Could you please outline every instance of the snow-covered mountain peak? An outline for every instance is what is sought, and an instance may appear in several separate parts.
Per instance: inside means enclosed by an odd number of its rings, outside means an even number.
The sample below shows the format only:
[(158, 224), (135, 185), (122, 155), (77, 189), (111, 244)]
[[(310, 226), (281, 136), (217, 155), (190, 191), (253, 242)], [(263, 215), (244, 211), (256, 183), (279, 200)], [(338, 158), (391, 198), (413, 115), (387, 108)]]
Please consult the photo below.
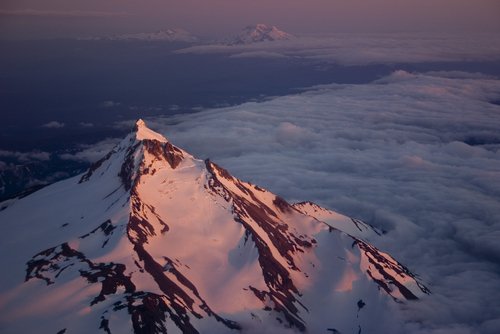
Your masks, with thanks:
[(258, 23), (254, 26), (250, 25), (251, 26), (247, 26), (247, 28), (251, 28), (250, 29), (255, 27), (255, 29), (264, 30), (270, 29), (269, 28), (266, 24), (262, 23)]
[(143, 120), (138, 120), (132, 132), (110, 152), (81, 176), (56, 183), (15, 202), (0, 212), (0, 268), (8, 268), (8, 275), (4, 275), (0, 292), (0, 326), (5, 333), (93, 333), (101, 330), (108, 333), (233, 333), (288, 332), (394, 333), (402, 332), (394, 315), (395, 301), (403, 303), (418, 299), (429, 292), (407, 268), (370, 243), (380, 237), (379, 231), (366, 224), (308, 202), (292, 205), (282, 198), (258, 186), (240, 180), (215, 163), (196, 159), (147, 127)]
[(287, 35), (287, 33), (280, 30), (275, 26), (268, 25), (263, 23), (256, 23), (258, 24), (246, 26), (244, 30), (252, 32), (266, 33), (271, 34), (277, 34), (276, 37)]
[(261, 23), (259, 23), (254, 25), (250, 25), (246, 27), (236, 36), (229, 40), (229, 44), (248, 44), (267, 41), (269, 42), (273, 41), (288, 40), (293, 38), (294, 36), (277, 28), (277, 27)]

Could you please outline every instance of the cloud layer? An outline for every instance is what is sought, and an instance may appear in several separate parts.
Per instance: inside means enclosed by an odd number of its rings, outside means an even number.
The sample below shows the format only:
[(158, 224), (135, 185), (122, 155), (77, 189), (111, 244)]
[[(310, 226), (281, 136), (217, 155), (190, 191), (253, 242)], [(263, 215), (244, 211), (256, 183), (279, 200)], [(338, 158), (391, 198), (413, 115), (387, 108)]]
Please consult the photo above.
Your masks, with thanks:
[(314, 61), (336, 63), (344, 65), (358, 65), (388, 63), (411, 63), (465, 61), (500, 61), (500, 41), (498, 34), (473, 34), (469, 35), (459, 34), (431, 34), (415, 33), (393, 34), (336, 34), (320, 37), (301, 37), (286, 41), (277, 41), (270, 43), (257, 43), (246, 45), (234, 45), (230, 46), (217, 44), (195, 46), (177, 51), (181, 53), (208, 54), (226, 54), (233, 58), (256, 57), (303, 59)]
[(460, 72), (419, 74), (397, 71), (388, 77), (370, 84), (322, 86), (298, 95), (281, 97), (262, 103), (249, 103), (239, 106), (162, 119), (150, 120), (151, 125), (164, 133), (176, 144), (202, 158), (209, 157), (228, 169), (236, 176), (263, 186), (292, 201), (311, 200), (354, 217), (361, 218), (389, 232), (378, 246), (394, 255), (428, 282), (433, 294), (424, 301), (404, 306), (408, 333), (494, 333), (500, 322), (499, 276), (500, 248), (500, 106), (490, 102), (500, 100), (500, 80)]
[(42, 151), (38, 151), (24, 152), (4, 150), (0, 150), (0, 166), (0, 170), (2, 170), (2, 166), (4, 167), (8, 165), (5, 162), (1, 161), (3, 159), (11, 159), (18, 162), (23, 163), (34, 161), (46, 161), (50, 160), (51, 154), (48, 152)]
[[(81, 162), (93, 163), (105, 156), (108, 152), (112, 150), (119, 140), (120, 139), (114, 138), (108, 138), (97, 143), (90, 145), (80, 145), (78, 152), (74, 153), (64, 153), (59, 155), (60, 158), (64, 160), (71, 160)], [(126, 127), (131, 129), (131, 126)]]
[(65, 123), (57, 121), (50, 121), (50, 122), (43, 124), (42, 127), (54, 129), (57, 129), (65, 127)]

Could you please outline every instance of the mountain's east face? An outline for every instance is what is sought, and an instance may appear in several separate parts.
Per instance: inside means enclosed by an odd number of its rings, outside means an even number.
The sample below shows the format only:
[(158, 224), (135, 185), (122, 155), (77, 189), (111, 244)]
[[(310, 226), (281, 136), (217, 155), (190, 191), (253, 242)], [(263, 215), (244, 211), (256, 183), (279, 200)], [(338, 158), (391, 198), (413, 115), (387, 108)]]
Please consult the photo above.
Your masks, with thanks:
[(140, 33), (117, 35), (102, 37), (98, 37), (88, 38), (86, 39), (99, 40), (118, 40), (125, 41), (129, 40), (132, 41), (154, 41), (175, 42), (179, 42), (194, 43), (198, 41), (197, 37), (185, 30), (177, 28), (173, 29), (169, 29), (159, 30), (155, 32)]
[(275, 41), (288, 40), (293, 38), (293, 35), (280, 30), (276, 27), (260, 23), (260, 24), (253, 25), (245, 27), (239, 34), (230, 39), (227, 43), (233, 45), (249, 44), (268, 41), (268, 42)]
[(52, 185), (12, 203), (0, 213), (0, 262), (3, 272), (0, 288), (0, 328), (3, 333), (93, 333), (101, 331), (105, 333), (208, 333), (301, 332), (382, 333), (397, 332), (400, 324), (393, 310), (395, 303), (417, 299), (428, 292), (403, 265), (367, 242), (379, 238), (379, 231), (360, 221), (346, 217), (308, 202), (291, 205), (281, 198), (255, 185), (238, 180), (213, 162), (196, 159), (138, 121), (135, 130), (84, 174)]

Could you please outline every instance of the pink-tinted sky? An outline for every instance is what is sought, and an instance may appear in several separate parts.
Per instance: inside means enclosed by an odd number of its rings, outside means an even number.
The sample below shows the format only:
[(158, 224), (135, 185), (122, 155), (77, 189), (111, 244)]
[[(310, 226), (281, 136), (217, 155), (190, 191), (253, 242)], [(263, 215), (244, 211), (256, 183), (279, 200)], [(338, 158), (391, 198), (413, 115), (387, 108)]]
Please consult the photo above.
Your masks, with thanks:
[(221, 35), (233, 32), (248, 24), (259, 22), (271, 23), (291, 32), (297, 33), (363, 31), (462, 31), (475, 30), (500, 31), (500, 0), (494, 0), (71, 0), (16, 0), (1, 0), (0, 5), (0, 37), (33, 36), (67, 36), (147, 31), (171, 27), (181, 27), (201, 35)]

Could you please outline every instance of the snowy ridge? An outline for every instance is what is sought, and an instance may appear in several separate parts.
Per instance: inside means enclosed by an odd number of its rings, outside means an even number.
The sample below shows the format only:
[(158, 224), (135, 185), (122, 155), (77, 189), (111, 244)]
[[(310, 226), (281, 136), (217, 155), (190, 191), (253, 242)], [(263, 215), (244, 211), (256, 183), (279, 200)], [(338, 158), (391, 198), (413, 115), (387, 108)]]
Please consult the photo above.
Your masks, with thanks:
[(357, 219), (348, 217), (322, 207), (312, 202), (302, 202), (293, 204), (293, 207), (304, 214), (308, 215), (321, 221), (333, 228), (335, 228), (357, 238), (364, 240), (368, 240), (373, 239), (382, 234), (382, 232), (372, 226), (369, 225), (364, 222)]
[(196, 159), (147, 127), (140, 119), (131, 134), (81, 176), (54, 184), (15, 202), (0, 213), (0, 265), (11, 268), (13, 274), (3, 282), (0, 292), (0, 325), (8, 333), (38, 331), (55, 333), (65, 330), (72, 333), (107, 332), (163, 333), (167, 332), (204, 333), (256, 332), (271, 328), (284, 331), (324, 332), (331, 328), (347, 333), (367, 327), (372, 334), (400, 328), (392, 312), (392, 303), (418, 299), (429, 292), (409, 270), (391, 257), (369, 244), (367, 240), (378, 237), (378, 231), (363, 223), (340, 215), (311, 203), (289, 204), (283, 199), (259, 187), (236, 179), (216, 163)]

